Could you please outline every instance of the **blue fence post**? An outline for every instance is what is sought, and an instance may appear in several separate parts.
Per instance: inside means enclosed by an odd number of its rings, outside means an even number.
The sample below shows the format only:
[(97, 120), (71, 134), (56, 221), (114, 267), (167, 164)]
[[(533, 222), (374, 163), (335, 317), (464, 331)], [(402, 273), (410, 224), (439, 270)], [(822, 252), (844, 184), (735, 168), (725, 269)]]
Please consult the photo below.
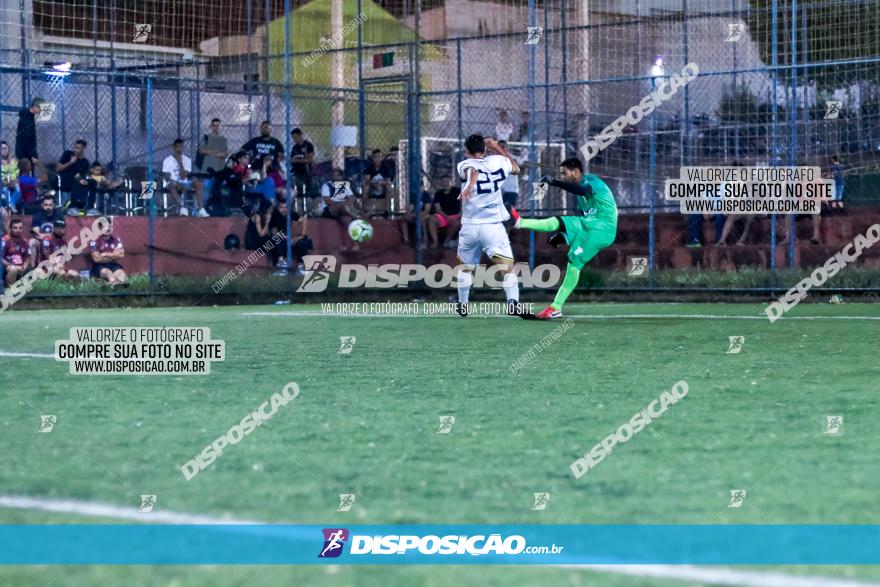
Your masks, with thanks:
[(31, 98), (30, 93), (30, 73), (29, 54), (27, 50), (26, 41), (27, 37), (26, 32), (25, 16), (26, 12), (26, 0), (19, 0), (19, 5), (20, 13), (19, 22), (20, 28), (19, 32), (20, 40), (20, 63), (23, 73), (21, 77), (21, 86), (22, 104), (26, 107), (28, 106)]
[(94, 137), (94, 149), (95, 159), (100, 159), (100, 150), (99, 113), (99, 93), (98, 86), (99, 82), (97, 72), (98, 68), (97, 47), (97, 38), (98, 34), (97, 25), (97, 0), (93, 0), (92, 5), (92, 13), (93, 23), (92, 27), (93, 45), (93, 68), (94, 72), (92, 76), (93, 83)]
[[(421, 159), (421, 94), (420, 71), (420, 41), (421, 19), (421, 2), (416, 0), (414, 13), (415, 27), (411, 56), (413, 87), (412, 132), (413, 140), (410, 144), (410, 152), (416, 165), (409, 167), (410, 191), (409, 198), (418, 219), (422, 189), (422, 180), (421, 173), (423, 163)], [(423, 262), (422, 242), (424, 236), (421, 229), (421, 222), (415, 221), (416, 256), (418, 265)]]
[[(282, 157), (285, 165), (291, 149), (291, 126), (291, 85), (292, 81), (291, 42), (291, 29), (292, 23), (291, 4), (290, 0), (284, 0), (284, 25), (285, 29), (284, 34), (285, 95), (285, 152)], [(285, 175), (285, 188), (288, 205), (288, 211), (286, 217), (286, 257), (288, 269), (286, 273), (289, 281), (291, 274), (290, 270), (293, 262), (292, 239), (292, 221), (291, 214), (293, 201), (291, 191), (291, 174), (289, 170)], [(303, 214), (307, 212), (304, 207)]]
[[(358, 96), (358, 143), (359, 149), (358, 174), (358, 180), (362, 182), (366, 152), (366, 87), (363, 72), (363, 27), (362, 22), (357, 29), (357, 55), (358, 85), (359, 89)], [(362, 0), (357, 1), (358, 19), (363, 11)]]
[[(528, 47), (529, 54), (528, 69), (528, 85), (529, 107), (531, 124), (529, 126), (529, 149), (530, 157), (535, 158), (536, 154), (535, 144), (536, 140), (535, 124), (536, 118), (536, 99), (535, 92), (536, 70), (536, 45), (531, 43)], [(534, 270), (535, 258), (535, 231), (529, 231), (529, 268)], [(537, 18), (536, 11), (536, 0), (528, 0), (528, 17), (529, 27), (535, 27)], [(536, 182), (534, 166), (529, 166), (529, 188)], [(530, 198), (530, 215), (535, 217), (536, 209), (536, 201)]]
[[(770, 166), (776, 166), (777, 140), (777, 126), (778, 122), (777, 99), (778, 35), (778, 0), (772, 0), (771, 13), (771, 65), (772, 69), (771, 78), (771, 129), (769, 161)], [(771, 256), (770, 260), (774, 286), (776, 285), (776, 213), (771, 215)]]
[[(568, 67), (568, 45), (567, 12), (567, 0), (560, 0), (560, 25), (562, 30), (561, 49), (561, 61), (562, 103), (563, 144), (566, 144), (569, 138), (568, 117), (568, 101), (567, 97), (568, 81), (567, 71)], [(563, 197), (563, 212), (566, 214), (567, 210), (568, 197)]]
[[(153, 116), (152, 107), (152, 102), (153, 82), (152, 78), (146, 77), (146, 111), (145, 115), (146, 125), (147, 157), (146, 166), (148, 183), (154, 181), (153, 166), (153, 127), (152, 120)], [(149, 209), (148, 224), (149, 234), (148, 238), (149, 246), (149, 280), (151, 287), (155, 286), (155, 229), (156, 207), (156, 198), (159, 197), (160, 191), (158, 186), (149, 202)]]
[[(246, 0), (246, 19), (247, 41), (247, 69), (248, 75), (252, 75), (253, 70), (252, 57), (253, 13), (252, 0)], [(251, 80), (246, 77), (245, 87), (246, 99), (249, 104), (252, 103), (252, 87)], [(248, 119), (248, 139), (253, 136), (252, 129), (253, 114)], [(266, 28), (264, 35), (268, 38), (268, 28)]]
[(115, 10), (110, 10), (111, 26), (111, 33), (109, 38), (110, 48), (110, 78), (111, 120), (111, 159), (118, 174), (119, 172), (119, 165), (117, 147), (118, 118), (117, 115), (116, 78), (116, 68), (114, 44), (115, 18)]
[[(271, 21), (271, 0), (265, 0), (264, 7), (265, 30), (264, 41), (265, 69), (266, 76), (265, 93), (265, 119), (271, 122), (271, 87), (268, 82), (271, 78), (270, 73), (270, 64), (269, 55), (270, 51), (269, 36), (269, 32)], [(249, 137), (252, 136), (250, 122), (249, 123)], [(285, 10), (285, 19), (286, 13), (290, 10)]]
[(459, 142), (464, 141), (463, 130), (463, 123), (462, 116), (463, 112), (462, 79), (462, 45), (460, 36), (456, 38), (456, 59), (457, 95), (457, 134)]
[[(791, 57), (790, 70), (790, 85), (792, 97), (789, 114), (790, 133), (789, 164), (794, 167), (798, 164), (797, 151), (798, 140), (797, 133), (797, 110), (798, 106), (797, 93), (797, 39), (798, 23), (797, 0), (792, 0), (791, 11), (791, 44), (790, 53)], [(788, 241), (789, 245), (789, 269), (795, 269), (796, 242), (797, 238), (796, 229), (796, 214), (790, 214), (789, 219)]]

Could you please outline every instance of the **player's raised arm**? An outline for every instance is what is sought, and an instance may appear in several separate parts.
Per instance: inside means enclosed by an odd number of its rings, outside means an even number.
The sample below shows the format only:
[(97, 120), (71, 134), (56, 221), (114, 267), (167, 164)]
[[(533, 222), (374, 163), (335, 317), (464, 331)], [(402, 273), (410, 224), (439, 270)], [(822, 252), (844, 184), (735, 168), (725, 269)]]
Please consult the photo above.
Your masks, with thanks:
[(520, 175), (520, 168), (516, 160), (509, 152), (506, 148), (493, 139), (488, 138), (484, 140), (487, 147), (495, 151), (500, 155), (508, 159), (511, 165), (511, 175)]
[(478, 173), (476, 169), (472, 168), (467, 168), (468, 176), (468, 183), (462, 191), (458, 199), (464, 202), (470, 199), (473, 189), (477, 181)]

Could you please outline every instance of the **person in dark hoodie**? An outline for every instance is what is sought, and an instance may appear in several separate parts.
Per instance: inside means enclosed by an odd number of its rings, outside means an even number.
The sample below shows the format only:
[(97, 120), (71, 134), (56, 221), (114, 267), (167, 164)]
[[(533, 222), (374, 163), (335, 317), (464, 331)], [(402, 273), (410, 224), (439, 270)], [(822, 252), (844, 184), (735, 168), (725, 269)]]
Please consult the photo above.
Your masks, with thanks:
[(40, 98), (34, 98), (31, 102), (29, 108), (22, 109), (19, 113), (19, 116), (16, 133), (15, 155), (18, 160), (27, 159), (36, 165), (38, 158), (37, 149), (36, 126), (36, 116), (41, 112), (41, 104), (45, 101)]

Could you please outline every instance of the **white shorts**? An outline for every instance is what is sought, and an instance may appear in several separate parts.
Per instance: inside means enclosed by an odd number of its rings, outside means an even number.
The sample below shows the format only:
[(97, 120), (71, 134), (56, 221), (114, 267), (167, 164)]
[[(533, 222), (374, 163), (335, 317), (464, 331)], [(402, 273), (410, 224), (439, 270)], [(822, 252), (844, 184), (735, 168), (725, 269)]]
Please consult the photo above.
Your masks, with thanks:
[(488, 257), (498, 256), (513, 260), (513, 256), (508, 234), (504, 225), (498, 222), (482, 224), (462, 224), (458, 238), (458, 257), (461, 262), (468, 265), (475, 265), (479, 264), (482, 252)]

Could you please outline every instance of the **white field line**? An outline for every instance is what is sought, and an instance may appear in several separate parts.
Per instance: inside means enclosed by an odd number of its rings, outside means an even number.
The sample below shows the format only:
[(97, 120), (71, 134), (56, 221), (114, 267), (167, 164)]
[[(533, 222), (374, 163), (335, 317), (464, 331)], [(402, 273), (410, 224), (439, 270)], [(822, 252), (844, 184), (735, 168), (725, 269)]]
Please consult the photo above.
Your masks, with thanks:
[[(243, 312), (240, 316), (268, 316), (313, 317), (377, 318), (439, 318), (443, 317), (461, 319), (456, 315), (451, 313), (439, 314), (420, 314), (404, 313), (396, 314), (342, 313), (314, 311), (307, 311), (262, 312)], [(769, 322), (767, 316), (729, 315), (692, 314), (623, 314), (601, 315), (575, 315), (563, 314), (562, 319), (569, 318), (599, 320), (642, 319), (711, 319), (734, 320), (761, 320)], [(862, 320), (875, 321), (880, 320), (880, 316), (786, 316), (784, 320)], [(509, 320), (513, 317), (500, 314), (472, 314), (475, 318), (491, 317), (504, 318)]]
[[(880, 587), (879, 583), (869, 583), (831, 578), (788, 575), (780, 573), (682, 565), (551, 565), (556, 567), (608, 573), (696, 582), (707, 584), (746, 587)], [(236, 524), (261, 524), (262, 522), (159, 510), (147, 513), (139, 513), (135, 507), (123, 507), (105, 504), (72, 500), (54, 500), (23, 496), (0, 495), (0, 507), (61, 513), (149, 522), (158, 522), (172, 524)]]
[(54, 358), (53, 354), (30, 353), (10, 352), (0, 351), (0, 357), (23, 358)]

